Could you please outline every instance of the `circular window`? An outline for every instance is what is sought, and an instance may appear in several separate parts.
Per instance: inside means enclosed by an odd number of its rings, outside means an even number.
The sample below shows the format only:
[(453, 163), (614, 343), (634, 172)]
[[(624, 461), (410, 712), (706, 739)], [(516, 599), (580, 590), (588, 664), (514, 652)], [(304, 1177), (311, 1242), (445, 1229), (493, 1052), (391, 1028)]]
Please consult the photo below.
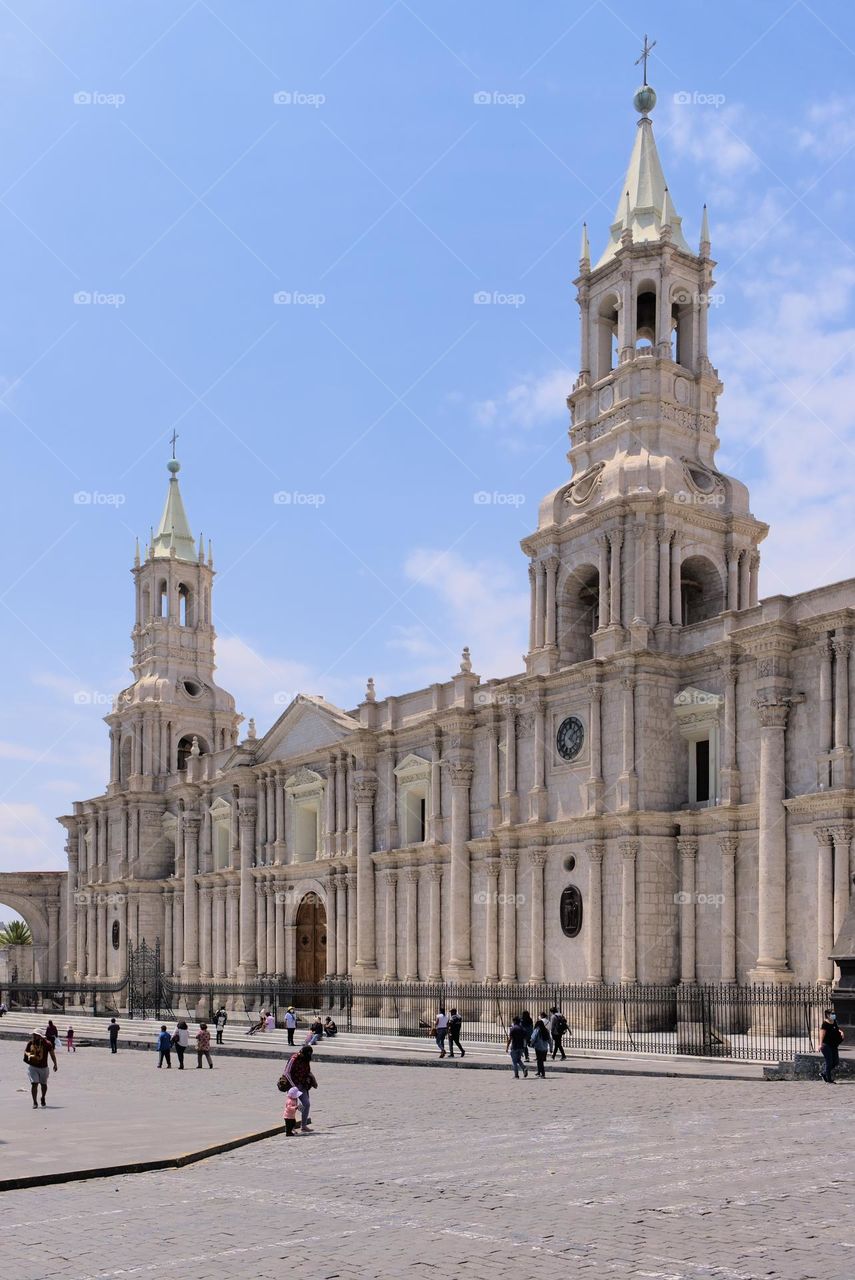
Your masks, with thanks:
[(571, 872), (575, 869), (576, 863), (576, 859), (572, 854), (563, 860), (563, 866), (566, 871)]
[(575, 716), (569, 716), (562, 721), (558, 729), (556, 737), (556, 745), (560, 756), (564, 759), (569, 761), (575, 759), (581, 751), (584, 741), (584, 727), (580, 719)]
[(196, 681), (189, 679), (183, 680), (183, 689), (190, 697), (197, 698), (202, 692), (202, 686)]
[(118, 950), (120, 943), (120, 925), (118, 920), (113, 920), (111, 935), (112, 946), (114, 950)]
[(562, 931), (568, 938), (575, 938), (581, 932), (583, 911), (581, 891), (574, 885), (569, 885), (563, 890), (560, 901), (560, 920)]

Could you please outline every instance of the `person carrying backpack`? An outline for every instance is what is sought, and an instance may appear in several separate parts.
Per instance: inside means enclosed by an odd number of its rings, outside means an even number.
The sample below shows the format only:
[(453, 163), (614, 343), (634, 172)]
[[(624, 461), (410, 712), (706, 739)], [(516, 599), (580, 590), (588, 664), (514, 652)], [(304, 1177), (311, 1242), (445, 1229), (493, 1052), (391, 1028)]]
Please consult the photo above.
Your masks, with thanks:
[(460, 1035), (462, 1027), (462, 1017), (459, 1013), (456, 1008), (452, 1008), (450, 1012), (448, 1026), (448, 1042), (449, 1046), (448, 1050), (450, 1058), (454, 1058), (454, 1045), (456, 1044), (460, 1052), (460, 1058), (465, 1057), (465, 1052), (460, 1042)]
[(558, 1010), (557, 1006), (551, 1006), (550, 1017), (547, 1025), (553, 1042), (552, 1061), (559, 1052), (561, 1059), (565, 1061), (566, 1055), (562, 1042), (563, 1036), (569, 1033), (569, 1026), (565, 1015)]
[(824, 1067), (821, 1071), (821, 1077), (826, 1083), (834, 1084), (833, 1073), (839, 1064), (839, 1046), (844, 1038), (844, 1034), (838, 1025), (836, 1015), (832, 1009), (826, 1009), (820, 1031), (819, 1044), (824, 1060)]
[(536, 1077), (546, 1079), (545, 1060), (552, 1047), (552, 1040), (544, 1020), (541, 1016), (535, 1023), (530, 1039), (531, 1046), (534, 1050), (537, 1064)]

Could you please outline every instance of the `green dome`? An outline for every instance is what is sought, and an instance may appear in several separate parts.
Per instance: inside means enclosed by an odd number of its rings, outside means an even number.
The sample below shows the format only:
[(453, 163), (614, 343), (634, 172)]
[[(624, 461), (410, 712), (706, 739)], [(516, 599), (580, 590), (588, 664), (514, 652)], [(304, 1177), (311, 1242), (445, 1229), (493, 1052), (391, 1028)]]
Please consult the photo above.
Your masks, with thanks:
[(173, 475), (177, 473), (180, 469), (180, 463), (177, 459), (172, 459), (167, 463), (167, 468)]
[(633, 100), (636, 110), (646, 115), (655, 107), (657, 99), (656, 94), (652, 87), (648, 85), (642, 85), (636, 92)]

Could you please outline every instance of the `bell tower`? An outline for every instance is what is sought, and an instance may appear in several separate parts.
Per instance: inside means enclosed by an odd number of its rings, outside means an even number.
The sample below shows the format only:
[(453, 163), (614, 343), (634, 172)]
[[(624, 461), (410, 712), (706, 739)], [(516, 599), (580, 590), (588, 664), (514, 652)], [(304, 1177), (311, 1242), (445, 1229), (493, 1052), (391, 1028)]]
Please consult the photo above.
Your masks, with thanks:
[(743, 610), (757, 603), (758, 545), (769, 529), (751, 515), (747, 487), (716, 469), (718, 398), (723, 388), (708, 355), (708, 321), (714, 286), (708, 214), (704, 206), (697, 253), (689, 247), (663, 173), (650, 118), (657, 99), (646, 79), (633, 98), (639, 117), (632, 151), (605, 248), (592, 267), (587, 228), (583, 229), (576, 289), (580, 315), (580, 372), (568, 397), (571, 478), (541, 502), (538, 529), (521, 544), (530, 559), (531, 623), (527, 671), (541, 674), (592, 657), (602, 658), (625, 650), (677, 650), (683, 629), (729, 610)]
[(188, 522), (178, 482), (180, 464), (174, 457), (166, 464), (170, 475), (166, 500), (158, 528), (152, 532), (143, 560), (137, 550), (132, 572), (135, 580), (135, 623), (132, 633), (134, 683), (119, 694), (112, 713), (105, 718), (111, 730), (111, 790), (163, 790), (168, 776), (198, 770), (197, 758), (235, 744), (239, 720), (233, 698), (214, 683), (214, 630), (211, 620), (211, 601), (214, 572), (210, 542), (206, 556), (201, 537), (197, 549)]

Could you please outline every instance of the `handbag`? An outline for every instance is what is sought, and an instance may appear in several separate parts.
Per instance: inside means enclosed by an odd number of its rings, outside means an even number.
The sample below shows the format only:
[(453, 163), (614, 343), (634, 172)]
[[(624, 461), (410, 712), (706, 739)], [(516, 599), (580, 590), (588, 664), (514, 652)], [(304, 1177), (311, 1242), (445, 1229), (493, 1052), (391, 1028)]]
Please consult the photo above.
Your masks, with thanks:
[(284, 1072), (277, 1081), (277, 1089), (281, 1092), (287, 1092), (291, 1086)]

